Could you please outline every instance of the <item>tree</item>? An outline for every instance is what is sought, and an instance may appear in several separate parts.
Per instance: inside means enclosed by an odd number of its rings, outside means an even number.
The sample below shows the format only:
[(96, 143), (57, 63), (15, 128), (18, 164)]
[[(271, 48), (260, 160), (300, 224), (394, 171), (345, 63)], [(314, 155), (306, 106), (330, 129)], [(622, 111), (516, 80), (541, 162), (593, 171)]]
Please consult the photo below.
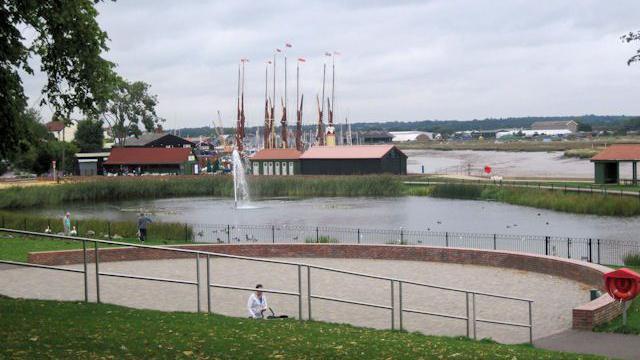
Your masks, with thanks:
[[(47, 81), (42, 91), (42, 98), (40, 104), (50, 104), (56, 112), (68, 119), (71, 112), (78, 111), (87, 114), (96, 114), (99, 104), (104, 103), (110, 98), (116, 76), (113, 70), (114, 64), (102, 58), (101, 54), (107, 50), (107, 34), (100, 29), (96, 20), (97, 11), (93, 5), (102, 0), (71, 0), (59, 1), (17, 0), (4, 0), (0, 5), (0, 95), (0, 132), (4, 138), (0, 142), (0, 158), (6, 157), (13, 151), (17, 151), (21, 124), (27, 104), (20, 74), (33, 74), (33, 70), (29, 65), (28, 60), (35, 55), (40, 58), (40, 70), (47, 75)], [(21, 34), (34, 33), (34, 40), (29, 43)]]
[(592, 127), (590, 124), (581, 122), (578, 122), (577, 130), (583, 132), (590, 132), (592, 131)]
[(114, 95), (111, 100), (102, 107), (102, 118), (110, 125), (113, 136), (121, 146), (125, 146), (125, 139), (129, 136), (139, 136), (142, 132), (139, 125), (141, 124), (146, 131), (152, 131), (164, 120), (158, 117), (155, 110), (157, 103), (157, 96), (149, 93), (150, 85), (144, 82), (138, 81), (131, 83), (123, 79), (119, 79)]
[[(640, 31), (639, 31), (635, 33), (631, 32), (622, 36), (621, 39), (624, 42), (628, 43), (634, 41), (640, 41)], [(627, 64), (630, 65), (634, 62), (640, 62), (640, 49), (638, 49), (635, 55), (628, 59)]]
[(102, 120), (87, 119), (85, 120), (78, 121), (74, 142), (81, 152), (92, 152), (101, 150), (103, 147), (104, 139), (103, 124)]

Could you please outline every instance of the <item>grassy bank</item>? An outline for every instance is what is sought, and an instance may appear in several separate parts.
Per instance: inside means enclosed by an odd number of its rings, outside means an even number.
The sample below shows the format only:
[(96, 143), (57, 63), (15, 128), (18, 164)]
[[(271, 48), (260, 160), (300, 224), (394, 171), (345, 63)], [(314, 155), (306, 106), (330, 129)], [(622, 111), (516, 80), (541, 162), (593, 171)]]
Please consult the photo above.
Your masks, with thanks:
[[(106, 239), (110, 238), (114, 240), (129, 239), (137, 238), (137, 223), (134, 221), (110, 221), (99, 219), (84, 219), (72, 221), (72, 226), (75, 226), (78, 236), (100, 239)], [(10, 211), (0, 211), (0, 225), (6, 228), (29, 231), (40, 232), (44, 232), (47, 227), (51, 229), (53, 234), (64, 232), (62, 218), (51, 218)], [(152, 241), (183, 241), (191, 240), (193, 236), (192, 226), (180, 223), (156, 222), (149, 225), (148, 235), (148, 239)]]
[(566, 150), (564, 153), (564, 157), (570, 158), (589, 159), (596, 155), (597, 154), (603, 149), (601, 148), (585, 148), (587, 149), (581, 148), (583, 149), (574, 149)]
[[(0, 248), (0, 260), (4, 260), (24, 262), (27, 261), (29, 252), (47, 251), (67, 250), (82, 249), (82, 243), (75, 241), (48, 239), (40, 237), (36, 238), (22, 237), (17, 237), (7, 238), (7, 233), (0, 233)], [(184, 243), (185, 242), (166, 240), (147, 240), (144, 245), (172, 245)], [(134, 238), (119, 239), (118, 242), (134, 243), (139, 244), (138, 240)], [(109, 247), (112, 245), (100, 244), (99, 247)], [(87, 244), (92, 248), (94, 244)]]
[(640, 201), (634, 197), (622, 197), (583, 193), (576, 193), (535, 189), (502, 187), (489, 185), (439, 184), (412, 191), (418, 196), (420, 191), (425, 195), (443, 198), (487, 200), (498, 201), (512, 204), (580, 214), (591, 214), (607, 216), (633, 216), (640, 215)]
[[(89, 180), (50, 186), (13, 187), (0, 190), (0, 209), (15, 209), (39, 206), (54, 206), (69, 202), (82, 202), (109, 201), (198, 196), (208, 196), (229, 197), (233, 196), (232, 178), (228, 176), (196, 176), (192, 177), (165, 177), (161, 178), (143, 177), (94, 178)], [(402, 194), (403, 188), (400, 177), (371, 175), (369, 176), (321, 176), (315, 177), (303, 176), (281, 177), (251, 177), (249, 184), (252, 195), (269, 197), (282, 196), (298, 197), (349, 196), (397, 196)]]
[(0, 358), (30, 359), (39, 358), (239, 358), (313, 359), (350, 358), (367, 359), (392, 358), (396, 359), (430, 358), (491, 359), (597, 359), (597, 357), (546, 351), (523, 345), (510, 346), (484, 341), (478, 342), (457, 338), (425, 336), (415, 333), (373, 330), (326, 323), (289, 320), (259, 321), (221, 316), (190, 313), (165, 313), (156, 311), (131, 309), (112, 305), (0, 298), (0, 338), (2, 342)]

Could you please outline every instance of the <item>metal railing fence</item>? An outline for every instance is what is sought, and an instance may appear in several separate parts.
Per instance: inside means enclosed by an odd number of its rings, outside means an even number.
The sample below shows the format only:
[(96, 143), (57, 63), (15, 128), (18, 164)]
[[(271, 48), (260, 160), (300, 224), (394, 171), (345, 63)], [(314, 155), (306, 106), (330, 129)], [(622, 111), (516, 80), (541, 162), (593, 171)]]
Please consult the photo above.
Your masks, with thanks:
[[(624, 257), (633, 254), (640, 254), (640, 241), (607, 239), (568, 236), (485, 233), (467, 233), (463, 232), (399, 229), (356, 228), (275, 224), (248, 225), (244, 224), (177, 224), (183, 230), (169, 234), (156, 232), (152, 223), (148, 229), (149, 238), (174, 242), (237, 243), (318, 243), (373, 244), (419, 245), (515, 251), (568, 258), (609, 265), (624, 265)], [(12, 228), (28, 231), (42, 232), (51, 219), (15, 218), (5, 223), (5, 218), (0, 215), (0, 228)], [(125, 234), (98, 231), (81, 219), (74, 221), (78, 234), (86, 237), (111, 240)], [(135, 223), (130, 224), (135, 231)], [(135, 237), (133, 232), (129, 237)]]
[[(213, 312), (211, 288), (216, 288), (246, 291), (255, 291), (255, 288), (227, 284), (211, 283), (211, 257), (245, 260), (254, 262), (286, 265), (296, 268), (298, 291), (288, 291), (280, 289), (260, 289), (266, 293), (271, 293), (298, 297), (298, 320), (305, 319), (303, 309), (303, 295), (307, 300), (307, 307), (306, 319), (312, 319), (314, 299), (390, 310), (390, 329), (404, 330), (403, 320), (404, 314), (417, 314), (466, 321), (466, 336), (477, 339), (477, 323), (484, 323), (528, 329), (529, 342), (533, 342), (533, 300), (525, 298), (515, 297), (464, 289), (453, 288), (390, 277), (369, 274), (303, 263), (225, 254), (195, 250), (146, 245), (61, 235), (56, 235), (12, 229), (0, 228), (0, 232), (34, 237), (81, 242), (83, 254), (83, 270), (64, 267), (43, 265), (4, 260), (0, 260), (1, 264), (77, 273), (83, 274), (84, 301), (89, 302), (89, 293), (88, 266), (90, 262), (87, 244), (93, 244), (92, 251), (95, 269), (96, 302), (100, 304), (100, 276), (189, 285), (196, 287), (196, 312), (202, 312), (200, 294), (202, 285), (206, 286), (207, 312)], [(151, 250), (172, 252), (191, 255), (195, 258), (195, 281), (135, 275), (100, 271), (100, 251), (108, 248), (100, 248), (99, 245), (130, 247)], [(313, 293), (312, 271), (323, 271), (362, 278), (367, 278), (388, 283), (390, 287), (390, 304), (380, 304)], [(402, 288), (404, 284), (443, 291), (465, 293), (465, 315), (443, 313), (404, 307), (403, 299), (408, 292)], [(528, 323), (519, 323), (496, 319), (484, 319), (476, 317), (476, 298), (480, 296), (496, 299), (503, 299), (527, 304)], [(200, 272), (200, 260), (203, 255), (206, 260), (206, 275), (203, 285)], [(305, 268), (307, 281), (305, 294), (302, 286), (303, 268)], [(340, 293), (339, 288), (333, 288), (332, 293)], [(399, 315), (398, 324), (396, 327), (396, 315)]]
[(624, 265), (624, 259), (627, 255), (640, 253), (640, 242), (634, 241), (609, 240), (596, 238), (532, 235), (472, 233), (424, 230), (349, 228), (321, 226), (285, 225), (265, 225), (191, 224), (193, 231), (193, 241), (197, 242), (234, 244), (241, 243), (331, 243), (354, 244), (382, 244), (453, 247), (522, 252), (581, 260), (594, 263), (612, 265)]

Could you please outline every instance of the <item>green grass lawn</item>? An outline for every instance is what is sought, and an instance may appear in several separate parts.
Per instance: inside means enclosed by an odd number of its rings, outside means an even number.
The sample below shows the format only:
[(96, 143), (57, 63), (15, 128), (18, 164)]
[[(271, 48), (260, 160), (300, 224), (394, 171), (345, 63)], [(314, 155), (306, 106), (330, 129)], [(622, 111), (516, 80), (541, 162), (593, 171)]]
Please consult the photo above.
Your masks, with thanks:
[(501, 345), (488, 341), (473, 341), (468, 339), (427, 336), (407, 332), (373, 330), (345, 325), (289, 320), (254, 320), (196, 313), (173, 313), (125, 308), (113, 305), (0, 298), (0, 358), (26, 359), (45, 358), (176, 358), (219, 359), (223, 358), (328, 359), (342, 358), (347, 359), (448, 359), (599, 359), (599, 357), (554, 352), (536, 349), (527, 345)]
[[(82, 243), (75, 241), (59, 240), (40, 237), (29, 238), (23, 237), (16, 237), (12, 238), (0, 237), (0, 260), (5, 260), (27, 262), (28, 252), (63, 250), (82, 249)], [(145, 242), (145, 245), (156, 245), (179, 244), (181, 242), (174, 242), (159, 240), (150, 240)], [(136, 239), (120, 239), (119, 242), (135, 243), (137, 244), (141, 243)], [(94, 246), (91, 242), (86, 245), (90, 250)], [(100, 244), (99, 247), (107, 247), (111, 245)], [(0, 236), (6, 236), (6, 234), (0, 233)]]
[[(596, 328), (595, 331), (634, 334), (640, 335), (640, 297), (636, 297), (629, 308), (627, 314), (628, 315), (627, 322), (628, 320), (627, 326), (622, 326), (622, 316), (606, 324), (601, 325)], [(628, 266), (626, 267), (640, 274), (640, 267), (634, 267)]]

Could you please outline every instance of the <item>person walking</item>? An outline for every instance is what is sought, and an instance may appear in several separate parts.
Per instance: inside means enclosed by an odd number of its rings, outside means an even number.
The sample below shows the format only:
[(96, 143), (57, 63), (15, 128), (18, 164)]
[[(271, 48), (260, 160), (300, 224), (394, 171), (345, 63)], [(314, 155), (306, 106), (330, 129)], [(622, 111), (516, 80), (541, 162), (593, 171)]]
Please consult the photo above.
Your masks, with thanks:
[(64, 235), (69, 235), (71, 230), (71, 225), (70, 212), (66, 212), (66, 214), (64, 218), (63, 219), (63, 223)]
[(139, 240), (144, 243), (147, 237), (147, 228), (148, 224), (152, 223), (152, 220), (143, 213), (142, 212), (139, 214), (138, 221), (138, 230)]

